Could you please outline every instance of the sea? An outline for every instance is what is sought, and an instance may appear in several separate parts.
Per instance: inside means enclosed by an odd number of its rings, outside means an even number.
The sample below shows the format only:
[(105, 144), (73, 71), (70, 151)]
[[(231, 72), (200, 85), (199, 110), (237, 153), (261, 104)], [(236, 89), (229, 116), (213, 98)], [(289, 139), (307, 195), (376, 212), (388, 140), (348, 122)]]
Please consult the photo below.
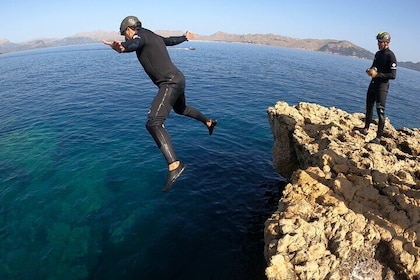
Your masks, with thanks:
[[(280, 100), (293, 105), (304, 101), (364, 114), (366, 92), (369, 82), (365, 71), (372, 61), (330, 54), (262, 45), (190, 41), (167, 49), (174, 63), (186, 76), (186, 102), (218, 122), (213, 135), (209, 136), (206, 127), (197, 121), (172, 113), (164, 124), (171, 136), (177, 155), (188, 167), (169, 192), (162, 192), (165, 183), (167, 168), (163, 157), (145, 128), (148, 109), (157, 89), (143, 71), (134, 54), (119, 54), (102, 44), (95, 44), (46, 48), (0, 55), (0, 279), (38, 280), (109, 279), (181, 279), (254, 280), (265, 279), (264, 238), (264, 222), (276, 208), (286, 180), (274, 170), (272, 163), (273, 138), (266, 110)], [(385, 113), (395, 128), (420, 126), (420, 72), (399, 67), (396, 80), (392, 80)]]

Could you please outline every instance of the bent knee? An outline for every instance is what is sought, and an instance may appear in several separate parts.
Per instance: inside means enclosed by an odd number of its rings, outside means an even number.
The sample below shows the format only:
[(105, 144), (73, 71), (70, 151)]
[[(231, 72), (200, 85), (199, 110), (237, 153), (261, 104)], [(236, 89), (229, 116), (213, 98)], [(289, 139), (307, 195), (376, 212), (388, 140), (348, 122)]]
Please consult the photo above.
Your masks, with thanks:
[(174, 108), (174, 112), (177, 114), (181, 115), (185, 115), (185, 112), (184, 114), (185, 110), (177, 109)]
[(382, 114), (382, 116), (385, 112), (385, 107), (381, 106), (377, 106), (377, 112), (378, 114)]
[(162, 127), (163, 125), (163, 121), (156, 119), (148, 119), (145, 125), (146, 129), (150, 131), (151, 130), (152, 130), (158, 127)]
[(189, 107), (185, 106), (186, 107), (178, 108), (175, 107), (173, 108), (175, 113), (181, 115), (188, 115), (190, 111)]

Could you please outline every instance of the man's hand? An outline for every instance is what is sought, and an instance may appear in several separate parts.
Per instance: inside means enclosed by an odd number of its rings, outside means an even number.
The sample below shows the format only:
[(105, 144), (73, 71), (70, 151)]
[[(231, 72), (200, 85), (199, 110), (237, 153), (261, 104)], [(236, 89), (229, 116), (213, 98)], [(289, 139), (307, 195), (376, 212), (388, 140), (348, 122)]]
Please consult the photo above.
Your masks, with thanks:
[(102, 42), (106, 45), (110, 46), (111, 48), (120, 53), (124, 52), (125, 50), (124, 46), (119, 41), (115, 40), (112, 42), (104, 40)]
[(189, 40), (193, 39), (197, 36), (193, 33), (188, 31), (183, 35)]
[(370, 68), (366, 70), (366, 72), (370, 77), (375, 78), (378, 74), (377, 69), (376, 71), (376, 67), (372, 67), (374, 68)]

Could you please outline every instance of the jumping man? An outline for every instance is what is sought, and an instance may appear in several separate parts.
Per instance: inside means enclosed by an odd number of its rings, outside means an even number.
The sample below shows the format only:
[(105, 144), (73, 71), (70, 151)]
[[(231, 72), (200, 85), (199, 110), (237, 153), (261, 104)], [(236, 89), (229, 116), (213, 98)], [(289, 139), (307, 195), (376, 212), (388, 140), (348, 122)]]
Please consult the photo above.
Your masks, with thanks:
[(168, 166), (168, 171), (166, 183), (163, 190), (168, 191), (172, 185), (185, 169), (186, 165), (179, 160), (176, 155), (169, 135), (164, 126), (164, 122), (172, 109), (178, 114), (190, 117), (203, 123), (207, 128), (211, 136), (218, 121), (208, 118), (195, 108), (186, 105), (185, 91), (185, 78), (182, 72), (178, 70), (171, 60), (166, 47), (176, 45), (193, 38), (193, 34), (188, 32), (181, 36), (162, 37), (143, 27), (138, 18), (134, 16), (128, 16), (121, 22), (120, 29), (121, 35), (125, 36), (125, 42), (120, 42), (116, 40), (111, 42), (103, 40), (103, 43), (120, 53), (136, 52), (137, 58), (152, 81), (158, 88), (158, 92), (151, 105), (146, 123), (146, 127), (164, 156)]

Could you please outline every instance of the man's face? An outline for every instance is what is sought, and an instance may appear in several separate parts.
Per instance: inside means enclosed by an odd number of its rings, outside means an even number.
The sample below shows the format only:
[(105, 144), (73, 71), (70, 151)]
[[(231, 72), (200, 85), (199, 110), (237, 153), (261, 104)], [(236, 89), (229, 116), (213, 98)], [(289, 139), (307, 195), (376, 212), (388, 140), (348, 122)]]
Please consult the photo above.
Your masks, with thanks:
[(380, 41), (378, 39), (378, 46), (379, 50), (383, 50), (387, 48), (388, 48), (388, 44), (389, 44), (388, 42)]
[(127, 27), (126, 30), (125, 30), (123, 35), (125, 36), (125, 40), (128, 41), (126, 40), (131, 40), (133, 37), (135, 33), (135, 31), (129, 27)]

